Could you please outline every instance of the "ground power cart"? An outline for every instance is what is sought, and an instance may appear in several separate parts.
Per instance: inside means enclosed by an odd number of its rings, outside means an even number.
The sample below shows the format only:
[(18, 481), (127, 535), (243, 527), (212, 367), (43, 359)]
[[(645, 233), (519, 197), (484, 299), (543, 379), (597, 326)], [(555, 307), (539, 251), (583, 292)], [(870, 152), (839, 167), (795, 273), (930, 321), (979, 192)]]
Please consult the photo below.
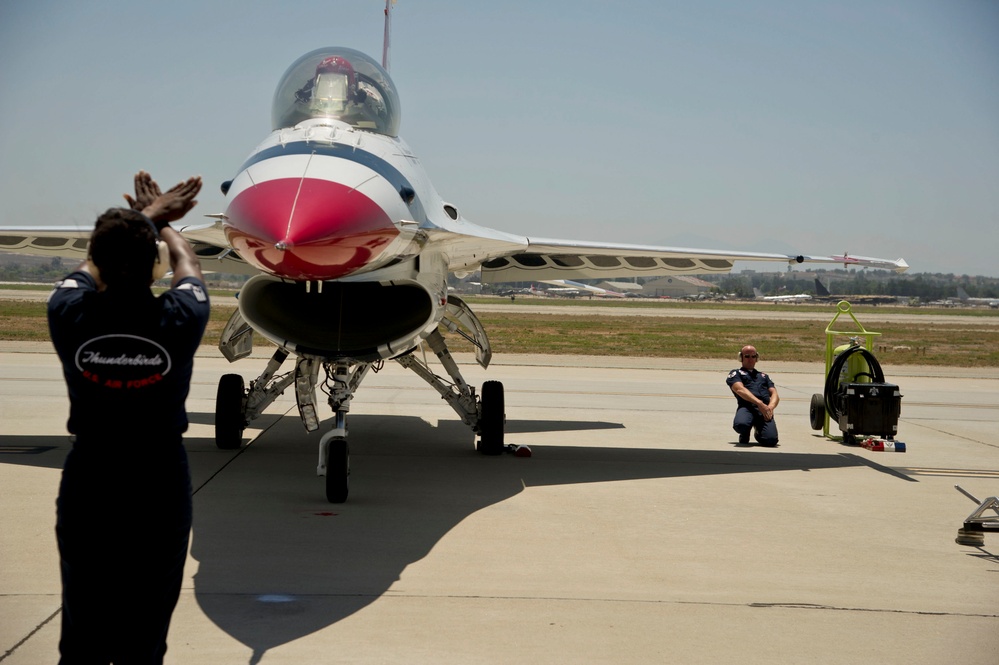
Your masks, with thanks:
[[(834, 417), (842, 433), (844, 444), (859, 444), (858, 439), (868, 435), (892, 440), (896, 438), (901, 405), (901, 394), (897, 385), (885, 382), (883, 373), (877, 359), (865, 349), (858, 346), (845, 350), (838, 358), (847, 363), (851, 355), (859, 353), (874, 370), (873, 376), (856, 378), (869, 378), (868, 382), (856, 382), (840, 383), (834, 387), (829, 381), (824, 397), (830, 416)], [(829, 373), (835, 378), (833, 374), (837, 367), (835, 362)]]
[[(901, 394), (898, 385), (886, 382), (880, 363), (870, 350), (861, 345), (859, 336), (851, 337), (851, 343), (837, 348), (832, 353), (831, 344), (827, 346), (827, 373), (823, 394), (812, 395), (810, 410), (810, 424), (814, 430), (824, 430), (828, 436), (828, 422), (835, 422), (841, 431), (843, 444), (860, 445), (877, 450), (905, 451), (905, 444), (895, 440), (901, 408)], [(839, 311), (852, 315), (848, 303), (840, 302)], [(879, 333), (869, 333), (860, 326), (863, 335), (871, 336)], [(827, 340), (831, 339), (832, 330), (827, 328)]]

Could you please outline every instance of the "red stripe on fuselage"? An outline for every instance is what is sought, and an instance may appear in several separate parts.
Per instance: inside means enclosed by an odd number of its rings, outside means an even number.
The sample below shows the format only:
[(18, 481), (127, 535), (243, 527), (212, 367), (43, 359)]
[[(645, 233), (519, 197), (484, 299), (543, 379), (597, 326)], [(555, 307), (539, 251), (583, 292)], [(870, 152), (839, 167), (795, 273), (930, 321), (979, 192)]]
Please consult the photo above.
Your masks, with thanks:
[[(399, 233), (391, 219), (375, 201), (351, 188), (336, 182), (312, 178), (282, 178), (259, 183), (239, 193), (228, 207), (226, 233), (231, 246), (249, 263), (270, 274), (297, 280), (322, 280), (339, 278), (356, 271), (377, 257)], [(278, 242), (284, 244), (286, 249), (277, 249)]]

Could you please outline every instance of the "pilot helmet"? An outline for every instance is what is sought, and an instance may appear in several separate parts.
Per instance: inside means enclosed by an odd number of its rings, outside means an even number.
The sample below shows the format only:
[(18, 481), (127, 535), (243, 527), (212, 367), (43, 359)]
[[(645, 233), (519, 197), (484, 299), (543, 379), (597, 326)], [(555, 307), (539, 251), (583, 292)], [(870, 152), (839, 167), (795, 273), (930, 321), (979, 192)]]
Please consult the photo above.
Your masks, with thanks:
[(311, 105), (314, 110), (329, 113), (343, 112), (346, 108), (348, 103), (356, 100), (357, 94), (357, 84), (354, 69), (348, 60), (340, 56), (332, 56), (326, 58), (317, 65), (314, 80), (311, 98)]

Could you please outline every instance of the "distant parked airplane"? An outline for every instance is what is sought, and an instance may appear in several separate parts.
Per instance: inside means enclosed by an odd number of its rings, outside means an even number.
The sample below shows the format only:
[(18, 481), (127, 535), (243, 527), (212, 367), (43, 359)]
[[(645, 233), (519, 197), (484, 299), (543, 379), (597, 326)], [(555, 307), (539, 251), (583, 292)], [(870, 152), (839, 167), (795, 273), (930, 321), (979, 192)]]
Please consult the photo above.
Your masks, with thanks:
[(760, 290), (754, 287), (753, 291), (756, 299), (761, 300), (780, 303), (791, 303), (807, 301), (812, 299), (811, 295), (804, 293), (788, 295), (764, 296)]
[(554, 288), (545, 289), (549, 293), (571, 297), (580, 296), (605, 297), (623, 298), (625, 294), (569, 280), (538, 280), (542, 283), (550, 285)]
[(980, 305), (986, 305), (989, 307), (994, 309), (999, 308), (999, 299), (995, 298), (971, 298), (962, 287), (958, 286), (957, 289), (957, 295), (963, 304)]

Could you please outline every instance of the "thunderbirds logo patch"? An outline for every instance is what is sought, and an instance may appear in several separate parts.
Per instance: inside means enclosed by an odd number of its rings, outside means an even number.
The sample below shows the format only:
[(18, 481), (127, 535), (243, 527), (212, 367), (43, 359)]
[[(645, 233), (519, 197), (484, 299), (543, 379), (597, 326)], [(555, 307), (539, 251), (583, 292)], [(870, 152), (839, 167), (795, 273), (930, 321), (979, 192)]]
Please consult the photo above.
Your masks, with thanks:
[(76, 366), (86, 380), (106, 388), (128, 390), (144, 388), (158, 383), (171, 370), (171, 359), (165, 348), (153, 341), (142, 337), (127, 335), (106, 335), (89, 340), (78, 349), (75, 360)]

